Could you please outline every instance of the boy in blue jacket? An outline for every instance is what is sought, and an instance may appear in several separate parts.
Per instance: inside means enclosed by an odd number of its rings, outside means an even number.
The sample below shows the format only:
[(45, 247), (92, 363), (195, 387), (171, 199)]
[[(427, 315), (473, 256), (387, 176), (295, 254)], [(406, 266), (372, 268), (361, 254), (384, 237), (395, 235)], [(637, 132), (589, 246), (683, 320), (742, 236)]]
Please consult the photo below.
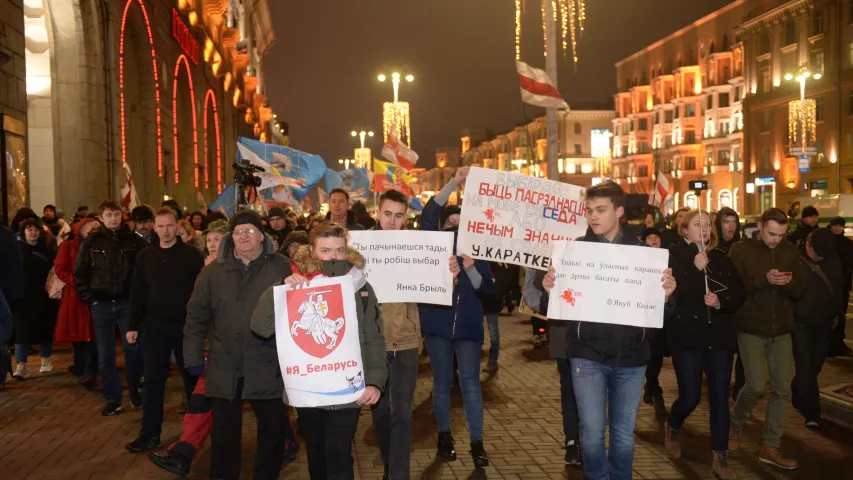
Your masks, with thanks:
[[(493, 287), (491, 271), (488, 262), (473, 259), (467, 255), (456, 256), (456, 244), (454, 241), (454, 255), (451, 259), (451, 271), (455, 274), (452, 307), (423, 304), (419, 305), (421, 327), (432, 367), (434, 384), (433, 406), (439, 429), (438, 457), (451, 461), (456, 460), (455, 443), (450, 431), (450, 393), (453, 374), (454, 352), (458, 362), (459, 376), (466, 418), (469, 426), (471, 455), (476, 468), (488, 467), (489, 461), (482, 442), (484, 410), (480, 385), (480, 353), (484, 340), (483, 311), (480, 299), (491, 294)], [(469, 168), (465, 167), (457, 170), (453, 179), (425, 205), (421, 218), (421, 229), (431, 231), (452, 231), (457, 234), (461, 209), (457, 206), (445, 206), (452, 192), (462, 183), (469, 173)]]

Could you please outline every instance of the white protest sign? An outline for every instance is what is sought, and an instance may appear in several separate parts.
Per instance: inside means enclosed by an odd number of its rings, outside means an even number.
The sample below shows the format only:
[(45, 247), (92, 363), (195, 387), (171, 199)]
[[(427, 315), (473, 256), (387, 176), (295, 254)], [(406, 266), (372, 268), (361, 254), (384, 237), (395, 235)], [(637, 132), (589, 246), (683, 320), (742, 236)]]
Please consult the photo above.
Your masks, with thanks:
[(310, 287), (294, 289), (287, 285), (274, 288), (275, 321), (277, 352), (288, 401), (292, 407), (317, 407), (352, 403), (360, 398), (365, 389), (360, 342), (360, 335), (352, 276), (329, 278), (318, 277), (310, 281)]
[(665, 296), (662, 281), (664, 270), (668, 268), (669, 251), (665, 249), (610, 244), (593, 242), (569, 241), (555, 247), (553, 265), (556, 272), (556, 281), (549, 298), (548, 318), (566, 320), (585, 321), (653, 328), (663, 328)]
[(583, 197), (584, 188), (550, 180), (497, 170), (472, 167), (466, 181), (456, 252), (469, 254), (473, 258), (514, 264), (541, 270), (546, 270), (550, 264), (554, 242), (562, 240), (571, 240), (585, 234), (587, 227)]
[(365, 271), (379, 303), (412, 302), (452, 306), (453, 278), (449, 268), (449, 259), (452, 254), (454, 237), (453, 232), (439, 232), (404, 230), (391, 231), (350, 231), (349, 245), (366, 258)]

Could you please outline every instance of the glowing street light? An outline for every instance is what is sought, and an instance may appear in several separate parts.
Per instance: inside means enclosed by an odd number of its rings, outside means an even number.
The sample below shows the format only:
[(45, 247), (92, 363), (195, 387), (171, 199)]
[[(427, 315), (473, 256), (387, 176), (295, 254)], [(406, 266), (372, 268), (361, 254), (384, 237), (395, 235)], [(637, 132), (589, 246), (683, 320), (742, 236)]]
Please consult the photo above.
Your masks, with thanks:
[(339, 164), (345, 165), (344, 166), (344, 170), (349, 169), (350, 163), (354, 163), (354, 160), (350, 159), (339, 159)]
[(365, 131), (366, 130), (356, 131), (351, 131), (351, 137), (360, 137), (360, 144), (362, 149), (365, 148), (365, 143), (366, 137), (372, 137), (376, 134), (371, 130)]
[[(395, 104), (399, 103), (399, 86), (401, 82), (401, 74), (398, 72), (392, 72), (391, 77), (394, 93), (394, 102)], [(379, 74), (377, 78), (380, 82), (384, 82), (388, 79), (385, 74)], [(405, 80), (410, 83), (414, 81), (414, 76), (410, 74), (405, 75)]]

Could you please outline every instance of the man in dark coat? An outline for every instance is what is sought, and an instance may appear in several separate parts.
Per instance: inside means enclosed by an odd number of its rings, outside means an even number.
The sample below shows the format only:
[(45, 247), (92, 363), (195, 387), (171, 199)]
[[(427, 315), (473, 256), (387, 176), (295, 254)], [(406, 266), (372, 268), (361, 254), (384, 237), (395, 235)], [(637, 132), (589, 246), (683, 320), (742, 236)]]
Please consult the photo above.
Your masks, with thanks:
[(336, 188), (331, 191), (328, 196), (329, 206), (329, 211), (324, 220), (338, 225), (343, 226), (349, 230), (364, 230), (363, 226), (357, 222), (356, 216), (354, 212), (348, 209), (350, 197), (348, 192), (340, 188)]
[(718, 244), (717, 248), (728, 254), (732, 245), (740, 241), (741, 237), (739, 217), (736, 211), (728, 207), (723, 207), (718, 212), (715, 220), (715, 224), (718, 240)]
[(117, 327), (120, 331), (126, 366), (127, 384), (131, 405), (141, 407), (140, 379), (143, 375), (142, 359), (137, 346), (128, 344), (126, 338), (129, 319), (129, 302), (132, 276), (136, 257), (139, 251), (146, 247), (144, 240), (122, 224), (121, 206), (113, 200), (105, 200), (100, 207), (103, 228), (91, 234), (82, 244), (76, 262), (74, 274), (75, 287), (81, 300), (90, 306), (96, 335), (99, 363), (102, 379), (102, 387), (105, 405), (101, 411), (102, 416), (111, 416), (121, 412), (122, 390), (116, 363), (115, 344), (115, 333)]
[[(210, 477), (230, 479), (239, 477), (241, 456), (242, 406), (245, 400), (249, 401), (258, 421), (258, 450), (254, 464), (254, 477), (260, 479), (278, 478), (285, 453), (287, 414), (283, 401), (283, 386), (276, 349), (263, 347), (262, 340), (250, 333), (251, 318), (261, 296), (267, 288), (289, 275), (291, 266), (288, 260), (275, 252), (271, 238), (264, 234), (261, 216), (250, 209), (236, 213), (232, 220), (231, 231), (222, 240), (216, 261), (204, 268), (198, 277), (188, 306), (184, 338), (184, 359), (187, 372), (195, 376), (206, 376), (206, 395), (210, 398), (213, 418)], [(210, 351), (205, 373), (205, 338), (210, 338)]]
[(285, 240), (291, 231), (290, 223), (289, 223), (286, 212), (283, 208), (277, 206), (269, 209), (268, 214), (269, 229), (267, 230), (267, 234), (269, 234), (281, 249)]
[(796, 374), (792, 382), (792, 405), (805, 417), (806, 427), (819, 428), (821, 415), (818, 377), (827, 353), (833, 321), (839, 314), (846, 296), (842, 294), (843, 286), (841, 279), (842, 265), (836, 254), (837, 242), (830, 229), (822, 228), (815, 231), (799, 246), (806, 284), (810, 286), (805, 291), (805, 295), (798, 303), (795, 310), (795, 325), (793, 349)]
[(813, 206), (810, 205), (802, 209), (802, 218), (794, 232), (787, 236), (788, 241), (797, 245), (805, 241), (808, 236), (818, 228), (819, 214), (818, 210)]
[(846, 219), (840, 216), (833, 218), (828, 225), (837, 240), (837, 254), (840, 260), (842, 269), (842, 290), (843, 300), (842, 311), (838, 316), (836, 325), (832, 332), (828, 355), (832, 357), (839, 356), (848, 356), (853, 354), (853, 350), (845, 344), (846, 316), (849, 306), (850, 292), (853, 287), (853, 241), (845, 235)]

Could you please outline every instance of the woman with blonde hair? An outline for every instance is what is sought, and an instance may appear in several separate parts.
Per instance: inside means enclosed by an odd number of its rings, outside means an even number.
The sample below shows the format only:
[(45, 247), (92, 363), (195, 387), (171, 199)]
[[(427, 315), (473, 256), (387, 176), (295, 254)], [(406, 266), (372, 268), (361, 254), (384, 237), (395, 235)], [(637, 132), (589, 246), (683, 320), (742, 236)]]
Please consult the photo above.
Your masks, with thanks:
[(184, 243), (194, 247), (203, 253), (205, 253), (205, 245), (202, 239), (196, 232), (191, 223), (188, 220), (184, 219), (179, 221), (178, 230), (178, 234), (183, 242)]
[(674, 458), (681, 458), (680, 430), (686, 419), (695, 409), (701, 398), (703, 372), (707, 379), (710, 410), (712, 465), (715, 474), (722, 479), (737, 478), (727, 464), (727, 452), (730, 421), (728, 405), (728, 390), (731, 376), (736, 339), (734, 315), (746, 299), (746, 290), (733, 264), (722, 250), (717, 249), (717, 237), (708, 212), (693, 209), (686, 213), (680, 222), (679, 233), (682, 240), (671, 250), (670, 265), (678, 285), (673, 316), (668, 326), (670, 347), (680, 395), (672, 405), (670, 415), (665, 427), (665, 447)]

